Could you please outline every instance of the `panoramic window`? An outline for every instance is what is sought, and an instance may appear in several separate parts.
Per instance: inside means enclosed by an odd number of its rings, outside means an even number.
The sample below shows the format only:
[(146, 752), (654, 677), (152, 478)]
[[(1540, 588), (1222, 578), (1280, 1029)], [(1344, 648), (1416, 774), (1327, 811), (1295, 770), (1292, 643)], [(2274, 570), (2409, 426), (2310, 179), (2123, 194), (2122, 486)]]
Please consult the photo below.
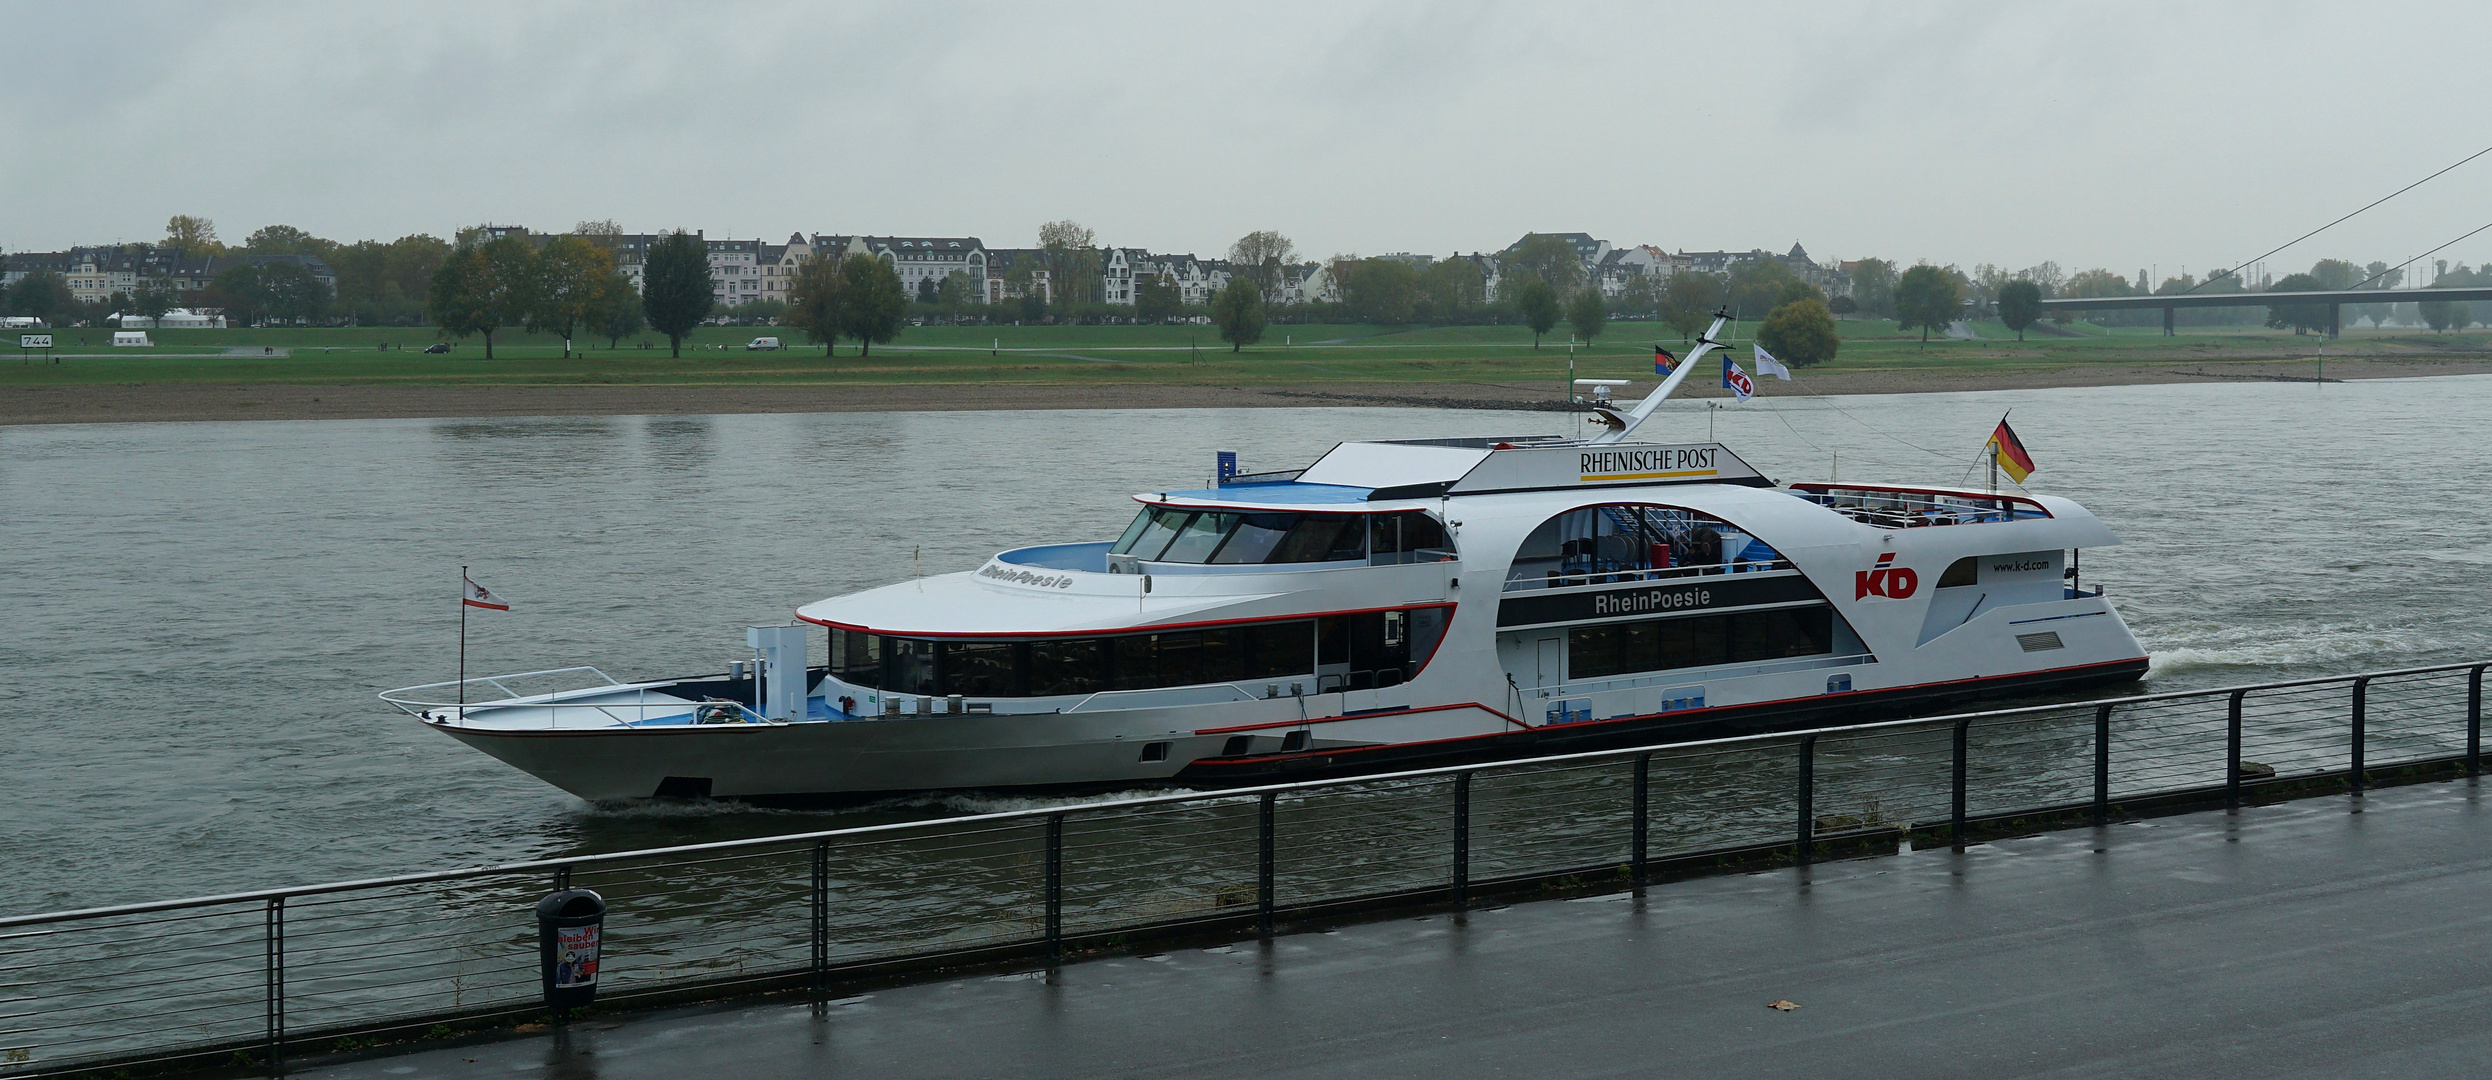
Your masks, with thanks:
[(1421, 511), (1371, 515), (1292, 513), (1248, 513), (1155, 507), (1141, 510), (1110, 552), (1152, 562), (1228, 564), (1306, 563), (1369, 560), (1380, 563), (1452, 560), (1456, 555), (1442, 522)]
[(1308, 692), (1388, 686), (1405, 681), (1425, 665), (1443, 635), (1449, 612), (1443, 606), (1167, 631), (1031, 641), (934, 641), (832, 629), (830, 649), (832, 674), (846, 684), (901, 693), (989, 698), (1042, 697), (1197, 685), (1267, 683), (1294, 677), (1306, 679)]
[(1766, 544), (1725, 520), (1687, 509), (1643, 504), (1611, 504), (1566, 511), (1543, 522), (1521, 543), (1508, 574), (1508, 589), (1565, 586), (1778, 568), (1782, 557)]

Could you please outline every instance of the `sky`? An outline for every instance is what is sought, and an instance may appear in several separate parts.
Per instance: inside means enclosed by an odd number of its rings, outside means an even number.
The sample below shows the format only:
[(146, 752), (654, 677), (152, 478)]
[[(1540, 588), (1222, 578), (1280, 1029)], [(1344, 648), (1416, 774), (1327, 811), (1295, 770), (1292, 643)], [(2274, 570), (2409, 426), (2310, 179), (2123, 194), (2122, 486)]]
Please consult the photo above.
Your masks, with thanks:
[[(783, 241), (790, 232), (978, 236), (991, 246), (1031, 246), (1041, 223), (1069, 217), (1104, 243), (1215, 256), (1247, 230), (1280, 229), (1305, 256), (1499, 250), (1527, 231), (1570, 231), (1675, 250), (1786, 248), (1798, 241), (1816, 258), (2155, 271), (2158, 278), (2246, 259), (2490, 145), (2492, 130), (2463, 119), (2492, 86), (2492, 9), (2460, 3), (1374, 3), (1127, 4), (490, 2), (153, 3), (0, 1), (12, 39), (0, 127), (0, 250), (158, 239), (171, 214), (208, 216), (229, 243), (268, 223), (344, 240), (454, 231), (483, 221), (561, 231), (584, 219)], [(2267, 261), (2277, 277), (2324, 257), (2399, 262), (2492, 219), (2492, 154)], [(2471, 263), (2492, 258), (2490, 231), (2437, 256)]]

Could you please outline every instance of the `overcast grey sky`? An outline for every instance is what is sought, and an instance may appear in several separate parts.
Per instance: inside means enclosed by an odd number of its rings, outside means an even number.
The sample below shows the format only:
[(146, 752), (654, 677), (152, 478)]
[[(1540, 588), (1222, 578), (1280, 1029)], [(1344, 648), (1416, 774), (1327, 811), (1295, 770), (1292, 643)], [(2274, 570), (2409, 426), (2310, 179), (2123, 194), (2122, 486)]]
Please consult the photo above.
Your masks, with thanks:
[[(2174, 271), (2245, 258), (2489, 144), (2492, 133), (2466, 119), (2492, 81), (2492, 13), (2472, 4), (1678, 4), (1312, 3), (1192, 4), (368, 3), (6, 3), (8, 93), (0, 96), (0, 248), (155, 239), (172, 213), (210, 216), (229, 242), (272, 222), (339, 239), (435, 233), (486, 220), (552, 230), (607, 216), (636, 232), (681, 227), (779, 240), (792, 231), (978, 235), (993, 246), (1028, 246), (1042, 221), (1072, 217), (1110, 243), (1214, 255), (1248, 229), (1280, 228), (1308, 254), (1498, 249), (1525, 231), (1575, 231), (1677, 249), (1807, 246), (1814, 256)], [(2322, 256), (2398, 261), (2492, 218), (2492, 154), (2270, 263), (2279, 274)], [(2443, 257), (2492, 259), (2492, 231)]]

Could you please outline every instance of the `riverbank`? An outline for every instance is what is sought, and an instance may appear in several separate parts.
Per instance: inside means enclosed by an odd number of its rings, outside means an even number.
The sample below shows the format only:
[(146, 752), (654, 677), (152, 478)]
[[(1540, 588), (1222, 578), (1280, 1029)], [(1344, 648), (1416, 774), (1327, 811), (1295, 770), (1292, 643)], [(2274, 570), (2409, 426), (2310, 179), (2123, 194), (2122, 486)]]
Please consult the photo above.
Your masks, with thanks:
[[(1313, 381), (1259, 385), (1087, 382), (1080, 384), (915, 383), (567, 384), (240, 383), (160, 382), (0, 386), (0, 425), (83, 423), (525, 416), (656, 415), (1041, 409), (1376, 406), (1500, 409), (1564, 409), (1561, 381)], [(1864, 394), (2188, 383), (2308, 382), (2319, 376), (2319, 366), (2306, 360), (2201, 361), (2177, 357), (2165, 362), (2076, 364), (2039, 368), (1880, 369), (1803, 371), (1800, 378), (1809, 393)], [(2492, 373), (2492, 359), (2410, 357), (2331, 358), (2324, 365), (2328, 381)], [(1728, 393), (1707, 379), (1691, 377), (1679, 397), (1712, 397)], [(1760, 393), (1778, 397), (1800, 391), (1768, 379)], [(1624, 387), (1631, 399), (1647, 387)]]

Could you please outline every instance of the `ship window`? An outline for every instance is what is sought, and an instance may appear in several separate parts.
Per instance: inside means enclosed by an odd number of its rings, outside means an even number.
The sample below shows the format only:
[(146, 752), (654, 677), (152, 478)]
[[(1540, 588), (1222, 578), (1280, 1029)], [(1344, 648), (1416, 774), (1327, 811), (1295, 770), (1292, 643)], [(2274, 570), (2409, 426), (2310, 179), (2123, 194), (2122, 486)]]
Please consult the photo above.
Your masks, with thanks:
[(1033, 642), (1029, 650), (1027, 687), (1032, 697), (1092, 693), (1108, 690), (1109, 639), (1090, 638)]
[(892, 637), (886, 639), (883, 688), (906, 693), (931, 695), (937, 693), (935, 642)]
[(1302, 518), (1278, 544), (1267, 561), (1274, 563), (1318, 562), (1363, 557), (1364, 532), (1357, 517), (1311, 515)]
[[(1280, 679), (1315, 674), (1319, 666), (1317, 620), (1303, 619), (1238, 624), (1191, 630), (1018, 642), (978, 642), (917, 640), (834, 629), (831, 653), (836, 676), (848, 684), (898, 693), (976, 697), (1056, 696)], [(1442, 636), (1448, 613), (1441, 607), (1326, 617), (1324, 664), (1357, 664), (1365, 673), (1362, 685), (1389, 685), (1417, 674)]]
[(1016, 696), (1018, 692), (1016, 652), (1019, 646), (1009, 643), (944, 642), (939, 644), (942, 693), (978, 697)]
[(882, 640), (881, 636), (833, 628), (830, 635), (831, 649), (830, 665), (836, 678), (853, 685), (878, 688), (881, 684)]
[(1196, 514), (1178, 530), (1174, 539), (1159, 557), (1159, 561), (1182, 563), (1205, 563), (1219, 545), (1230, 527), (1236, 524), (1240, 515), (1230, 513), (1202, 512)]
[(1827, 654), (1833, 650), (1833, 619), (1831, 607), (1814, 605), (1805, 607), (1652, 620), (1573, 628), (1569, 633), (1567, 668), (1569, 679), (1588, 679), (1635, 672), (1657, 671)]
[(1153, 508), (1145, 511), (1146, 520), (1137, 519), (1141, 527), (1138, 533), (1129, 528), (1128, 535), (1134, 537), (1129, 544), (1111, 550), (1117, 554), (1129, 554), (1145, 560), (1155, 560), (1193, 515), (1190, 511), (1167, 508)]
[(1936, 583), (1935, 587), (1944, 588), (1975, 585), (1978, 581), (1978, 558), (1968, 556), (1955, 561), (1948, 566)]
[(1684, 508), (1637, 504), (1611, 504), (1574, 509), (1551, 517), (1529, 534), (1519, 547), (1508, 575), (1507, 589), (1575, 586), (1616, 581), (1711, 574), (1780, 567), (1782, 557), (1766, 544), (1727, 521)]
[(1291, 531), (1297, 519), (1292, 514), (1247, 514), (1241, 516), (1231, 534), (1210, 559), (1214, 564), (1251, 564), (1264, 562)]

